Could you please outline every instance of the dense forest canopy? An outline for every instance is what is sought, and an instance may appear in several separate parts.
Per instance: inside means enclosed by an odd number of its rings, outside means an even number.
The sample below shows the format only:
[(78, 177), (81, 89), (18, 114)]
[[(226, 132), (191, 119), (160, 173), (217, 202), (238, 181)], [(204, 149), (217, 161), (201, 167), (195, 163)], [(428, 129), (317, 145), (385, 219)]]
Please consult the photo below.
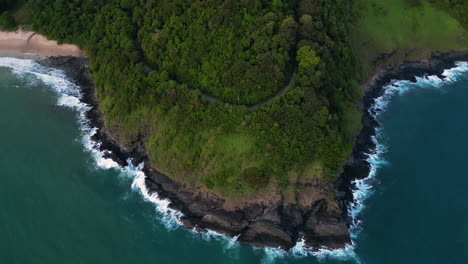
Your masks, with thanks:
[(185, 84), (190, 87), (220, 98), (228, 102), (240, 104), (253, 104), (272, 94), (285, 85), (291, 74), (296, 41), (297, 24), (291, 8), (279, 1), (218, 1), (214, 0), (190, 2), (186, 1), (167, 1), (156, 3), (147, 2), (145, 7), (132, 9), (136, 24), (141, 25), (138, 35), (146, 60), (158, 73)]
[(5, 11), (10, 10), (16, 7), (21, 1), (15, 0), (1, 0), (0, 3), (0, 13)]
[(0, 28), (6, 29), (8, 30), (12, 30), (16, 29), (17, 24), (13, 16), (12, 15), (12, 11), (14, 11), (17, 7), (21, 6), (24, 2), (23, 0), (0, 0)]
[[(75, 43), (85, 50), (91, 61), (91, 68), (107, 127), (129, 142), (136, 138), (143, 138), (150, 157), (151, 165), (179, 181), (203, 185), (225, 195), (240, 195), (265, 188), (270, 183), (282, 187), (293, 186), (307, 178), (329, 183), (337, 177), (346, 158), (350, 155), (354, 139), (360, 129), (360, 101), (362, 92), (358, 84), (359, 68), (349, 37), (354, 24), (358, 19), (357, 0), (150, 0), (33, 0), (24, 5), (20, 22), (49, 37), (64, 42)], [(430, 0), (433, 4), (448, 10), (454, 5), (466, 8), (466, 2), (454, 0), (440, 1)], [(275, 94), (287, 85), (287, 92), (264, 105), (254, 109), (248, 108)], [(466, 25), (466, 12), (450, 11), (453, 15)], [(220, 99), (209, 103), (204, 95)], [(418, 5), (419, 1), (407, 0), (410, 5)]]

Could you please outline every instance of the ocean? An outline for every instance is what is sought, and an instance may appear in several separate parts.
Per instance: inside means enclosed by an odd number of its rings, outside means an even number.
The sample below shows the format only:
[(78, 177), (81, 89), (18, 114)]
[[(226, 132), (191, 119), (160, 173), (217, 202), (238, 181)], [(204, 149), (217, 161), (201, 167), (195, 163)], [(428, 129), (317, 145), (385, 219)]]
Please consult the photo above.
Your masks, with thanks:
[(0, 187), (0, 263), (203, 263), (460, 263), (468, 263), (468, 193), (465, 189), (468, 185), (468, 139), (464, 138), (468, 131), (468, 103), (468, 64), (460, 63), (457, 68), (446, 71), (447, 78), (444, 82), (435, 77), (420, 78), (417, 83), (396, 82), (385, 89), (385, 93), (376, 103), (373, 110), (381, 126), (375, 139), (379, 147), (379, 152), (369, 157), (374, 169), (368, 179), (357, 182), (359, 189), (354, 193), (358, 203), (352, 212), (359, 224), (353, 227), (353, 244), (344, 250), (335, 251), (305, 252), (299, 245), (288, 254), (276, 249), (240, 245), (233, 239), (212, 233), (202, 234), (181, 227), (173, 218), (178, 213), (167, 209), (168, 202), (148, 194), (144, 186), (144, 176), (138, 167), (119, 168), (116, 163), (103, 157), (90, 139), (94, 131), (84, 116), (89, 107), (80, 102), (80, 88), (69, 82), (63, 72), (41, 66), (33, 61), (0, 57), (0, 173), (2, 180)]

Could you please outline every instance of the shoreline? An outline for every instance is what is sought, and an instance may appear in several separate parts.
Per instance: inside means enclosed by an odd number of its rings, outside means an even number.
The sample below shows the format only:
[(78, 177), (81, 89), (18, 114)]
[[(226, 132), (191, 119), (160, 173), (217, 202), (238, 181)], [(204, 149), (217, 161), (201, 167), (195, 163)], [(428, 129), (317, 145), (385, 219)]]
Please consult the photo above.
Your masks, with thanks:
[(335, 185), (341, 196), (338, 197), (345, 206), (350, 228), (357, 223), (358, 219), (350, 219), (350, 212), (352, 207), (359, 201), (355, 201), (353, 194), (357, 189), (355, 181), (369, 178), (371, 171), (371, 165), (368, 161), (369, 156), (377, 153), (377, 146), (373, 139), (376, 135), (377, 129), (381, 126), (378, 122), (371, 114), (369, 110), (373, 105), (376, 99), (380, 97), (385, 91), (384, 87), (395, 80), (404, 80), (412, 82), (416, 82), (416, 77), (421, 77), (431, 75), (435, 75), (442, 79), (446, 78), (442, 74), (444, 70), (456, 67), (455, 62), (460, 61), (468, 61), (468, 51), (451, 51), (434, 54), (429, 58), (417, 61), (408, 61), (396, 66), (377, 70), (371, 79), (362, 86), (365, 92), (362, 102), (364, 112), (361, 121), (363, 127), (356, 140), (352, 155), (344, 167), (344, 171), (340, 176)]
[[(98, 149), (104, 153), (104, 158), (110, 158), (123, 167), (128, 165), (127, 160), (132, 159), (132, 165), (136, 166), (144, 162), (142, 170), (146, 176), (145, 184), (150, 194), (157, 193), (159, 199), (170, 201), (169, 208), (181, 212), (184, 216), (178, 219), (183, 226), (196, 231), (205, 233), (211, 231), (231, 237), (236, 237), (236, 241), (255, 246), (264, 246), (281, 249), (288, 251), (295, 246), (297, 242), (304, 238), (309, 246), (317, 249), (324, 245), (334, 249), (343, 248), (351, 242), (347, 225), (341, 216), (341, 212), (327, 212), (326, 203), (322, 200), (314, 201), (307, 210), (314, 222), (310, 224), (304, 222), (300, 213), (301, 208), (295, 205), (276, 204), (274, 208), (269, 208), (259, 203), (253, 202), (242, 208), (234, 210), (225, 210), (222, 205), (226, 201), (223, 197), (202, 195), (193, 192), (182, 184), (176, 182), (148, 165), (146, 151), (141, 141), (133, 142), (128, 146), (121, 144), (111, 136), (105, 126), (103, 117), (100, 110), (93, 83), (87, 67), (87, 59), (83, 57), (49, 57), (38, 61), (41, 65), (62, 70), (66, 73), (67, 77), (82, 88), (82, 102), (89, 105), (93, 108), (86, 113), (90, 126), (97, 128), (96, 134), (91, 139), (96, 142), (100, 142)], [(323, 228), (318, 232), (324, 232), (323, 236), (314, 236), (303, 226), (308, 224), (314, 228)], [(295, 221), (300, 222), (295, 224), (289, 221)], [(295, 220), (294, 216), (300, 218)]]
[[(289, 238), (286, 232), (292, 228), (258, 220), (261, 224), (256, 231), (249, 227), (258, 223), (244, 225), (250, 214), (257, 214), (265, 209), (258, 205), (230, 212), (221, 209), (224, 201), (219, 197), (200, 197), (186, 190), (183, 185), (175, 182), (165, 175), (152, 168), (148, 165), (146, 151), (141, 141), (133, 142), (131, 146), (124, 146), (114, 139), (105, 128), (104, 119), (100, 111), (95, 89), (88, 67), (88, 60), (83, 57), (53, 57), (43, 58), (37, 61), (42, 65), (63, 70), (69, 78), (81, 87), (83, 95), (82, 102), (89, 104), (93, 109), (85, 113), (92, 127), (99, 128), (92, 140), (101, 143), (100, 148), (106, 158), (111, 158), (121, 166), (126, 166), (129, 158), (133, 159), (133, 166), (144, 161), (145, 184), (150, 193), (157, 193), (159, 197), (170, 201), (170, 207), (185, 215), (179, 221), (186, 227), (201, 232), (206, 232), (210, 230), (232, 237), (238, 237), (238, 242), (259, 246), (279, 247), (287, 251), (293, 247), (301, 238), (305, 237), (305, 244), (315, 250), (325, 246), (330, 249), (344, 248), (352, 243), (349, 231), (355, 220), (350, 217), (349, 213), (354, 202), (353, 193), (355, 189), (354, 181), (367, 178), (370, 171), (370, 164), (366, 161), (368, 153), (372, 153), (376, 147), (372, 139), (379, 125), (367, 111), (377, 97), (382, 94), (384, 85), (395, 79), (415, 81), (415, 76), (432, 75), (440, 75), (446, 69), (454, 66), (455, 61), (468, 60), (468, 52), (448, 52), (433, 56), (426, 61), (406, 62), (396, 67), (379, 71), (372, 80), (365, 84), (366, 94), (363, 99), (364, 114), (361, 121), (363, 128), (356, 141), (352, 155), (344, 167), (344, 171), (335, 183), (337, 198), (343, 208), (340, 215), (326, 215), (321, 204), (311, 206), (319, 211), (314, 215), (323, 221), (339, 222), (327, 227), (342, 227), (341, 222), (346, 223), (347, 233), (340, 230), (334, 235), (315, 237), (311, 234), (305, 234), (298, 231)], [(289, 212), (293, 212), (298, 208), (288, 208)], [(263, 230), (269, 227), (273, 230)], [(238, 236), (244, 232), (244, 237)], [(247, 237), (245, 232), (250, 232)]]
[(68, 56), (79, 57), (84, 56), (84, 52), (79, 49), (76, 45), (70, 44), (58, 44), (57, 41), (49, 40), (45, 37), (32, 31), (22, 31), (20, 30), (13, 32), (4, 31), (0, 30), (0, 57), (13, 57), (23, 59), (33, 59), (37, 60), (45, 57), (58, 56)]

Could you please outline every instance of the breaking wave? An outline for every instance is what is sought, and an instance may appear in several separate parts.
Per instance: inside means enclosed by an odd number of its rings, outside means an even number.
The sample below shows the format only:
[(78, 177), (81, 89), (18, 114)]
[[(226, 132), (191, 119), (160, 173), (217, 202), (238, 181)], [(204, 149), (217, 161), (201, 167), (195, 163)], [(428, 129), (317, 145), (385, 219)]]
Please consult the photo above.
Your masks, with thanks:
[[(416, 77), (416, 82), (412, 82), (404, 80), (397, 80), (391, 81), (388, 85), (384, 86), (382, 95), (376, 98), (373, 104), (368, 111), (371, 116), (379, 123), (372, 140), (376, 147), (373, 151), (367, 154), (367, 160), (370, 165), (370, 172), (367, 178), (354, 180), (352, 183), (354, 185), (353, 196), (353, 201), (349, 206), (349, 215), (354, 220), (350, 230), (353, 243), (350, 246), (349, 250), (354, 252), (354, 248), (356, 243), (356, 239), (362, 228), (362, 222), (358, 216), (365, 207), (365, 201), (373, 192), (373, 187), (379, 168), (388, 164), (383, 157), (388, 148), (383, 142), (383, 134), (382, 136), (383, 125), (380, 120), (381, 114), (386, 111), (392, 98), (397, 95), (404, 95), (416, 88), (427, 89), (443, 89), (446, 85), (454, 82), (458, 80), (464, 72), (468, 71), (468, 62), (455, 62), (456, 67), (445, 70), (442, 74), (443, 78), (433, 75), (421, 77)], [(337, 254), (333, 250), (330, 254)]]
[[(90, 152), (93, 156), (97, 167), (103, 169), (115, 169), (133, 180), (131, 187), (134, 191), (141, 193), (145, 200), (154, 204), (162, 222), (166, 228), (173, 229), (181, 226), (179, 219), (183, 214), (169, 207), (170, 202), (166, 199), (162, 199), (155, 193), (150, 193), (145, 184), (145, 175), (142, 170), (143, 164), (136, 166), (132, 165), (131, 159), (127, 161), (128, 165), (122, 168), (113, 160), (105, 157), (104, 152), (100, 150), (101, 143), (92, 140), (93, 135), (97, 132), (97, 128), (91, 126), (86, 114), (92, 107), (82, 101), (82, 96), (80, 88), (68, 80), (64, 72), (60, 70), (45, 67), (32, 60), (3, 57), (0, 61), (0, 67), (7, 67), (21, 79), (32, 83), (40, 81), (52, 88), (58, 95), (57, 105), (74, 109), (77, 113), (78, 121), (82, 136), (81, 140), (86, 150)], [(263, 252), (264, 256), (261, 263), (274, 263), (277, 258), (315, 256), (318, 260), (331, 259), (351, 260), (357, 263), (362, 263), (355, 252), (356, 239), (362, 227), (362, 223), (358, 216), (365, 207), (365, 201), (372, 193), (373, 184), (379, 168), (387, 164), (382, 156), (386, 151), (386, 146), (382, 143), (381, 136), (382, 124), (376, 130), (376, 134), (372, 139), (376, 145), (376, 149), (371, 153), (367, 154), (371, 169), (368, 177), (354, 181), (353, 201), (349, 206), (349, 214), (353, 220), (351, 230), (352, 244), (340, 249), (333, 250), (324, 248), (318, 249), (307, 248), (303, 240), (298, 242), (289, 252), (274, 248), (258, 248), (254, 249)], [(406, 81), (393, 81), (384, 87), (383, 93), (380, 97), (376, 98), (374, 103), (368, 111), (378, 121), (380, 116), (387, 108), (392, 97), (396, 95), (402, 95), (416, 87), (427, 87), (438, 88), (442, 87), (447, 83), (455, 81), (462, 73), (468, 70), (468, 62), (457, 62), (456, 67), (442, 72), (445, 78), (441, 79), (436, 76), (417, 77), (417, 83)], [(192, 232), (197, 234), (204, 240), (215, 240), (222, 241), (225, 245), (224, 250), (238, 249), (237, 237), (232, 238), (210, 231), (202, 234), (192, 229)]]
[[(0, 57), (0, 67), (5, 67), (10, 69), (18, 78), (31, 84), (40, 82), (45, 84), (55, 92), (58, 96), (57, 105), (70, 108), (76, 111), (79, 128), (81, 132), (81, 141), (84, 146), (85, 150), (92, 154), (96, 167), (100, 169), (112, 169), (116, 170), (125, 177), (132, 179), (131, 189), (141, 194), (144, 200), (155, 205), (158, 218), (165, 227), (171, 230), (183, 226), (179, 219), (184, 214), (169, 207), (170, 201), (166, 199), (161, 199), (157, 193), (150, 193), (145, 183), (145, 173), (142, 171), (144, 163), (134, 167), (131, 159), (127, 160), (127, 166), (122, 167), (112, 159), (105, 157), (105, 152), (111, 152), (108, 150), (101, 150), (101, 143), (92, 139), (97, 132), (97, 128), (91, 126), (86, 114), (92, 107), (82, 101), (82, 97), (81, 88), (68, 80), (66, 75), (63, 71), (43, 66), (33, 60), (4, 57)], [(224, 251), (232, 250), (238, 247), (237, 237), (232, 238), (209, 230), (205, 234), (191, 229), (191, 233), (195, 234), (201, 239), (208, 241), (214, 240), (219, 241), (224, 244)]]
[(165, 199), (160, 199), (156, 193), (150, 193), (145, 184), (145, 176), (142, 171), (143, 163), (138, 166), (133, 166), (131, 160), (127, 161), (128, 166), (122, 167), (116, 162), (109, 158), (105, 158), (104, 152), (100, 150), (101, 143), (91, 139), (97, 133), (97, 128), (91, 126), (86, 114), (93, 107), (81, 101), (82, 95), (80, 87), (69, 81), (67, 77), (63, 71), (43, 66), (33, 60), (4, 57), (0, 57), (0, 67), (10, 68), (12, 72), (22, 80), (33, 84), (38, 82), (42, 82), (52, 89), (58, 96), (57, 105), (70, 108), (77, 112), (79, 127), (81, 131), (81, 140), (86, 150), (91, 153), (98, 168), (105, 169), (116, 169), (121, 173), (132, 178), (132, 189), (141, 193), (145, 200), (155, 204), (157, 210), (161, 216), (161, 220), (167, 228), (174, 228), (179, 225), (177, 218), (182, 214), (174, 209), (169, 208), (169, 201)]
[(387, 151), (387, 147), (383, 143), (382, 134), (383, 124), (380, 123), (380, 115), (387, 110), (389, 103), (394, 96), (399, 95), (404, 95), (416, 88), (429, 89), (443, 89), (446, 85), (458, 80), (464, 72), (468, 71), (468, 62), (456, 62), (456, 67), (445, 70), (442, 74), (445, 78), (440, 78), (434, 75), (421, 77), (416, 77), (416, 82), (412, 82), (404, 80), (395, 80), (384, 86), (382, 95), (376, 98), (372, 106), (368, 109), (369, 113), (379, 124), (372, 139), (377, 148), (372, 152), (367, 154), (367, 160), (371, 166), (370, 172), (367, 178), (357, 180), (353, 181), (355, 188), (353, 192), (353, 203), (349, 205), (349, 215), (355, 220), (351, 230), (354, 237), (358, 234), (361, 226), (361, 222), (357, 217), (365, 207), (364, 202), (372, 193), (372, 184), (379, 168), (388, 163), (381, 157)]

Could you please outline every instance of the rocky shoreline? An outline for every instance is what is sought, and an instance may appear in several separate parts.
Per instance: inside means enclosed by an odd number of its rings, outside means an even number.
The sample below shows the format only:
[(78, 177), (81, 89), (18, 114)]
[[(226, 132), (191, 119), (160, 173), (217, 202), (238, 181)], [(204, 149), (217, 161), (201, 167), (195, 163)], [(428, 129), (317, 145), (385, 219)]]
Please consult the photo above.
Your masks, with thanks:
[[(271, 206), (266, 206), (260, 203), (252, 203), (240, 209), (226, 210), (223, 206), (225, 199), (216, 195), (209, 195), (194, 192), (185, 186), (173, 181), (167, 176), (148, 166), (146, 151), (142, 139), (138, 138), (128, 144), (119, 143), (106, 128), (88, 67), (88, 60), (83, 57), (50, 57), (38, 61), (42, 65), (63, 70), (71, 80), (82, 88), (83, 97), (82, 101), (94, 107), (86, 113), (91, 126), (99, 129), (92, 139), (102, 143), (100, 147), (107, 157), (111, 158), (122, 166), (126, 166), (129, 158), (136, 164), (146, 162), (143, 170), (146, 176), (146, 185), (151, 193), (157, 192), (159, 197), (171, 201), (171, 207), (179, 211), (184, 215), (180, 220), (187, 227), (203, 232), (209, 229), (233, 237), (237, 237), (237, 241), (257, 246), (268, 246), (290, 250), (298, 240), (304, 239), (306, 245), (312, 248), (342, 248), (351, 242), (349, 230), (352, 220), (348, 215), (348, 205), (353, 202), (353, 180), (365, 178), (369, 175), (370, 166), (366, 160), (368, 154), (376, 149), (372, 139), (378, 124), (365, 110), (362, 120), (363, 128), (357, 139), (352, 156), (345, 165), (343, 173), (335, 183), (336, 197), (340, 206), (339, 210), (328, 210), (326, 200), (316, 200), (312, 204), (286, 203), (282, 201)], [(363, 107), (366, 111), (382, 93), (384, 85), (394, 79), (415, 81), (415, 76), (430, 75), (440, 75), (446, 69), (454, 66), (456, 60), (468, 60), (468, 52), (451, 52), (437, 55), (425, 61), (407, 62), (397, 67), (380, 71), (365, 86), (366, 94), (363, 101)]]
[(349, 210), (349, 205), (353, 203), (353, 193), (354, 187), (352, 181), (359, 179), (363, 179), (369, 176), (370, 170), (370, 165), (367, 161), (368, 155), (374, 153), (376, 149), (376, 145), (372, 139), (375, 134), (379, 124), (370, 114), (368, 110), (374, 103), (376, 98), (380, 97), (384, 92), (384, 86), (389, 84), (393, 80), (404, 80), (416, 82), (416, 77), (435, 75), (441, 78), (445, 78), (442, 74), (445, 70), (456, 66), (455, 61), (468, 61), (468, 51), (455, 51), (451, 52), (433, 54), (430, 58), (418, 61), (408, 61), (397, 66), (379, 70), (363, 87), (366, 92), (362, 102), (362, 106), (364, 110), (363, 116), (361, 120), (363, 127), (356, 140), (352, 155), (344, 167), (344, 171), (338, 180), (335, 185), (339, 195), (337, 197), (342, 203), (346, 204), (346, 211)]

